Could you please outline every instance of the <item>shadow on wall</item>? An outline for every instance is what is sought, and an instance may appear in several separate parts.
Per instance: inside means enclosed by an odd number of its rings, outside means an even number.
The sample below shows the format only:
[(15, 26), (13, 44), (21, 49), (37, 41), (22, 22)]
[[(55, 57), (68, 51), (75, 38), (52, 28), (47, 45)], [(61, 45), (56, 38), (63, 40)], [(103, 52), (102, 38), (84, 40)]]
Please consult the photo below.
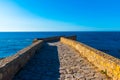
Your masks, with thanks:
[(13, 80), (58, 80), (60, 77), (59, 69), (60, 65), (58, 54), (57, 47), (53, 45), (50, 45), (46, 43), (44, 43), (44, 46), (38, 51), (40, 52), (37, 52), (33, 58), (25, 65), (25, 68), (24, 66), (22, 70), (17, 73)]

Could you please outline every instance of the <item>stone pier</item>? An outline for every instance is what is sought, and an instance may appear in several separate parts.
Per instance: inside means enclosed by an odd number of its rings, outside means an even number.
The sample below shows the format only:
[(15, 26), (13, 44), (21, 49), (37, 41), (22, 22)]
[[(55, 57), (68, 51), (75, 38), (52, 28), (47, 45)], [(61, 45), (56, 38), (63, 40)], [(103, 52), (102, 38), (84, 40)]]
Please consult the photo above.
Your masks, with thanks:
[(92, 65), (89, 61), (79, 55), (77, 51), (76, 51), (70, 47), (61, 43), (62, 42), (46, 42), (45, 44), (44, 42), (43, 48), (41, 48), (39, 52), (26, 64), (21, 71), (17, 74), (16, 75), (13, 80), (108, 80), (108, 78), (103, 74), (98, 71), (96, 67)]
[(38, 38), (34, 39), (33, 44), (19, 51), (14, 55), (9, 57), (3, 58), (5, 59), (0, 60), (0, 80), (120, 80), (120, 60), (109, 55), (93, 48), (82, 43), (76, 41), (76, 36), (67, 36), (69, 37), (63, 36), (56, 36), (58, 37), (42, 38)]

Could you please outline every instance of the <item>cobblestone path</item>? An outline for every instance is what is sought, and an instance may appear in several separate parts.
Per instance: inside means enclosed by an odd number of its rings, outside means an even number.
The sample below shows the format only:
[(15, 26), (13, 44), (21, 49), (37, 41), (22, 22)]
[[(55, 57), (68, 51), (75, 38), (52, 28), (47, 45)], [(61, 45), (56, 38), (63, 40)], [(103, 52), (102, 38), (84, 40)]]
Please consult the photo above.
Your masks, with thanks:
[(45, 43), (43, 47), (44, 48), (41, 48), (39, 52), (26, 64), (20, 72), (16, 74), (16, 76), (12, 79), (15, 80), (110, 80), (105, 75), (101, 73), (91, 64), (84, 58), (83, 58), (73, 49), (68, 46), (63, 44), (59, 42), (53, 42), (55, 43), (50, 42), (52, 43)]

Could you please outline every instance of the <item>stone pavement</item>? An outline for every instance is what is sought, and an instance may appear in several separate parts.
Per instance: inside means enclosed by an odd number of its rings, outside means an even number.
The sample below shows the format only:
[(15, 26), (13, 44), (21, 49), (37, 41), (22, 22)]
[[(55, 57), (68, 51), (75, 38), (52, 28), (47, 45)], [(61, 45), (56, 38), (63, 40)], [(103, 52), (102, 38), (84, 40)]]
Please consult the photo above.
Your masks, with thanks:
[(110, 80), (107, 76), (98, 71), (96, 67), (95, 67), (87, 60), (79, 55), (78, 52), (68, 46), (63, 44), (59, 42), (48, 42), (50, 43), (45, 43), (43, 47), (40, 50), (25, 66), (21, 71), (17, 73), (13, 80)]

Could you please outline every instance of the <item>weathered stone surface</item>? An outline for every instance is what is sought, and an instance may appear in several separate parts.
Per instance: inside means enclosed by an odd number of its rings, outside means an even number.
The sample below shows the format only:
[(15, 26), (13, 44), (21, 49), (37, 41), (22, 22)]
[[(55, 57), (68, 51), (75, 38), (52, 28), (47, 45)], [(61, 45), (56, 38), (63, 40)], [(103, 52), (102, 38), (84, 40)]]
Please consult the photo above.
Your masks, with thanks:
[[(100, 71), (105, 74), (109, 76), (114, 80), (120, 80), (120, 60), (105, 53), (95, 49), (84, 44), (76, 41), (72, 40), (62, 37), (60, 41), (65, 44), (69, 45), (70, 46), (78, 51), (80, 55), (84, 57), (98, 68), (99, 68)], [(83, 70), (85, 65), (87, 66), (87, 64), (82, 64), (84, 65), (80, 65)], [(85, 71), (85, 73), (90, 73), (87, 71)], [(82, 63), (81, 61), (80, 63)]]
[[(62, 63), (62, 67), (61, 65), (62, 69), (64, 66), (64, 71), (68, 72), (64, 75), (67, 75), (68, 77), (68, 73), (70, 78), (71, 77), (70, 74), (72, 75), (72, 78), (70, 79), (67, 77), (67, 78), (65, 77), (66, 80), (86, 80), (86, 79), (88, 80), (92, 79), (91, 80), (95, 78), (94, 76), (95, 74), (101, 77), (98, 77), (102, 79), (100, 80), (105, 79), (107, 80), (107, 77), (99, 72), (100, 71), (96, 70), (96, 67), (95, 67), (86, 59), (80, 56), (78, 52), (77, 52), (73, 49), (66, 45), (64, 45), (60, 43), (59, 44), (58, 48), (59, 56), (59, 57), (63, 57), (61, 58), (60, 59), (60, 66)], [(61, 76), (60, 80), (62, 78)], [(88, 79), (89, 77), (90, 79)], [(101, 75), (103, 76), (100, 76)]]
[(45, 43), (43, 48), (33, 57), (19, 73), (15, 76), (13, 80), (95, 80), (103, 80), (107, 79), (106, 75), (101, 74), (99, 71), (97, 71), (95, 67), (84, 58), (79, 55), (75, 50), (66, 45), (62, 44), (59, 42), (55, 42), (53, 43)]

